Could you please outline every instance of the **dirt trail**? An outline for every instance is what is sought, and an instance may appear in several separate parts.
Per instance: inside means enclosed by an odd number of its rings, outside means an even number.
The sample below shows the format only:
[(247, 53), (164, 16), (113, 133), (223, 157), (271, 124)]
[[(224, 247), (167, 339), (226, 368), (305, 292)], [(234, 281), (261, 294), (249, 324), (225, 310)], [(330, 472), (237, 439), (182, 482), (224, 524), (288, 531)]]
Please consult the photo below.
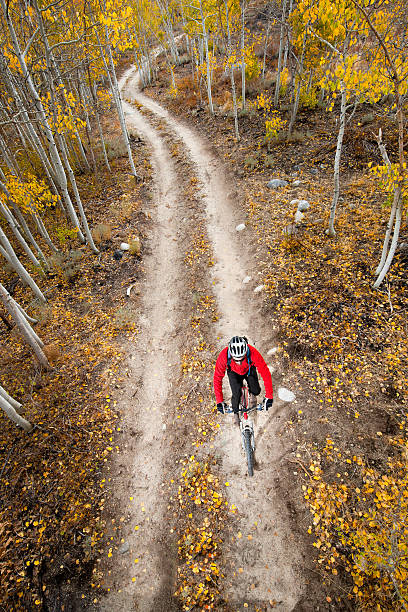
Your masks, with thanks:
[[(257, 456), (260, 469), (252, 480), (247, 477), (237, 432), (232, 424), (225, 419), (217, 442), (218, 452), (222, 458), (225, 477), (230, 483), (228, 490), (231, 502), (237, 505), (240, 515), (239, 530), (243, 537), (231, 540), (231, 575), (227, 577), (228, 599), (237, 604), (247, 601), (262, 602), (270, 600), (280, 602), (279, 610), (292, 610), (300, 599), (301, 591), (294, 568), (300, 561), (300, 553), (289, 530), (288, 513), (274, 480), (274, 475), (287, 451), (279, 441), (279, 422), (285, 411), (285, 406), (276, 399), (272, 415), (259, 414), (257, 425)], [(255, 268), (248, 249), (247, 229), (237, 233), (236, 226), (244, 221), (238, 206), (233, 205), (239, 198), (235, 188), (228, 187), (220, 161), (210, 151), (207, 144), (190, 129), (170, 116), (166, 110), (139, 91), (138, 75), (132, 67), (124, 76), (127, 94), (165, 121), (178, 137), (183, 140), (188, 154), (194, 164), (201, 187), (202, 204), (206, 207), (208, 234), (211, 240), (216, 261), (213, 271), (213, 279), (220, 315), (219, 331), (220, 349), (224, 346), (228, 338), (237, 333), (246, 335), (264, 353), (271, 347), (266, 343), (271, 341), (259, 313), (262, 298), (253, 293), (254, 281), (244, 290), (243, 279)], [(241, 567), (240, 573), (234, 570)]]
[[(183, 201), (177, 191), (177, 177), (173, 161), (166, 149), (163, 136), (149, 125), (148, 120), (131, 105), (123, 103), (127, 122), (152, 148), (152, 161), (156, 182), (154, 221), (156, 228), (151, 244), (154, 253), (145, 260), (147, 275), (143, 290), (145, 297), (143, 307), (146, 314), (136, 348), (131, 350), (132, 378), (121, 403), (130, 410), (128, 425), (136, 430), (131, 447), (121, 457), (121, 463), (129, 469), (128, 481), (123, 476), (118, 483), (124, 501), (135, 493), (135, 499), (143, 499), (144, 506), (126, 501), (130, 522), (126, 542), (130, 545), (131, 555), (116, 556), (117, 563), (112, 571), (113, 594), (106, 599), (102, 610), (138, 609), (147, 612), (160, 609), (156, 602), (171, 599), (170, 591), (176, 560), (169, 560), (163, 577), (162, 559), (166, 552), (158, 534), (165, 533), (165, 507), (167, 503), (162, 487), (167, 478), (165, 464), (171, 452), (171, 443), (164, 440), (164, 407), (169, 390), (162, 381), (171, 380), (171, 366), (177, 359), (177, 339), (182, 342), (182, 328), (175, 333), (178, 308), (177, 296), (182, 294), (182, 277), (177, 246), (177, 224), (183, 216)], [(221, 421), (222, 427), (215, 443), (216, 452), (221, 460), (224, 480), (229, 482), (229, 501), (238, 507), (237, 530), (224, 545), (230, 565), (225, 580), (224, 597), (240, 610), (245, 601), (252, 609), (269, 601), (275, 602), (276, 609), (287, 612), (294, 609), (303, 592), (296, 571), (300, 558), (300, 552), (289, 529), (288, 511), (282, 499), (276, 476), (281, 462), (287, 451), (279, 441), (279, 426), (284, 419), (286, 406), (276, 400), (271, 414), (260, 413), (256, 427), (258, 470), (251, 480), (247, 474), (237, 429), (226, 416)], [(170, 116), (166, 110), (140, 92), (137, 73), (133, 67), (122, 76), (120, 86), (125, 98), (136, 101), (166, 123), (176, 140), (182, 139), (187, 156), (201, 185), (199, 196), (206, 215), (207, 228), (216, 261), (210, 281), (213, 285), (220, 315), (218, 327), (219, 348), (223, 347), (230, 336), (240, 332), (265, 353), (274, 339), (265, 332), (259, 310), (261, 298), (254, 290), (256, 279), (244, 286), (243, 280), (255, 266), (251, 258), (248, 229), (237, 233), (235, 226), (243, 222), (237, 202), (240, 196), (234, 188), (228, 187), (219, 161), (210, 151), (206, 143), (191, 130)], [(135, 423), (146, 408), (154, 411), (155, 417), (139, 427)], [(139, 376), (142, 387), (136, 392)], [(162, 578), (168, 578), (167, 586), (162, 584)], [(135, 525), (141, 525), (137, 532), (132, 531)]]
[(110, 573), (111, 590), (101, 609), (106, 611), (133, 610), (158, 610), (155, 602), (169, 580), (173, 581), (171, 562), (163, 573), (163, 548), (160, 543), (163, 527), (166, 499), (162, 492), (164, 484), (164, 464), (172, 449), (166, 438), (168, 407), (172, 376), (179, 361), (178, 337), (175, 333), (178, 309), (178, 297), (182, 288), (179, 257), (176, 244), (178, 226), (177, 211), (180, 196), (171, 158), (163, 144), (140, 114), (124, 102), (128, 126), (133, 127), (152, 148), (151, 161), (155, 178), (155, 190), (152, 214), (155, 229), (150, 241), (152, 254), (144, 258), (147, 272), (143, 290), (143, 315), (138, 325), (140, 333), (136, 343), (127, 347), (130, 376), (129, 382), (121, 396), (120, 408), (126, 416), (124, 426), (130, 435), (131, 445), (121, 450), (119, 469), (123, 472), (116, 479), (116, 495), (119, 515), (126, 515), (129, 521), (122, 533), (124, 547), (129, 546), (129, 551), (114, 553), (114, 566)]

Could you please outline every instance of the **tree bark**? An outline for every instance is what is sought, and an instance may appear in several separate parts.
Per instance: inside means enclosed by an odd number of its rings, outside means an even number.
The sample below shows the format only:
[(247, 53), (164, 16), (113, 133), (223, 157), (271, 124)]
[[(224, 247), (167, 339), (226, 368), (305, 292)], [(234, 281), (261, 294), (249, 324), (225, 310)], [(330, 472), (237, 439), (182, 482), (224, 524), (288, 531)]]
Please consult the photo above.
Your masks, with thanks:
[[(11, 402), (7, 400), (2, 392), (3, 390), (0, 386), (0, 407), (5, 413), (9, 418), (12, 421), (19, 426), (25, 431), (28, 432), (32, 431), (33, 427), (31, 423), (19, 415), (16, 409)], [(20, 407), (21, 405), (15, 402)], [(10, 396), (8, 396), (11, 400)]]
[(274, 101), (274, 105), (275, 109), (278, 105), (279, 99), (280, 86), (282, 65), (283, 47), (284, 35), (286, 27), (286, 22), (285, 24), (286, 16), (286, 12), (287, 0), (283, 0), (282, 16), (282, 20), (280, 32), (280, 38), (278, 60), (278, 64), (276, 80)]
[(246, 106), (246, 84), (245, 71), (246, 67), (245, 62), (245, 18), (246, 0), (240, 0), (241, 8), (241, 70), (242, 94), (242, 110), (245, 110)]
[(341, 99), (340, 122), (338, 135), (334, 167), (334, 190), (332, 202), (330, 210), (330, 215), (328, 229), (326, 232), (328, 236), (333, 237), (336, 235), (334, 227), (334, 223), (338, 201), (340, 193), (340, 165), (345, 127), (346, 119), (346, 105), (347, 97), (345, 84), (341, 83)]
[(105, 48), (108, 56), (109, 66), (107, 64), (102, 47), (102, 46), (99, 42), (101, 55), (110, 84), (112, 93), (115, 103), (121, 128), (124, 141), (127, 151), (132, 175), (137, 179), (141, 178), (138, 175), (135, 167), (131, 149), (130, 142), (125, 120), (120, 93), (116, 76), (115, 66), (114, 65), (107, 26), (105, 26), (105, 35), (106, 41)]
[[(67, 187), (67, 179), (64, 169), (52, 131), (48, 122), (44, 108), (27, 66), (14, 29), (5, 0), (0, 0), (0, 4), (7, 24), (14, 52), (18, 60), (24, 80), (32, 97), (37, 114), (41, 121), (41, 127), (46, 138), (50, 156), (57, 181), (67, 205), (70, 215), (75, 227), (78, 227), (78, 232), (79, 238), (84, 240), (82, 233), (80, 230), (79, 223), (71, 202)], [(75, 226), (75, 218), (77, 223)]]
[(15, 270), (25, 284), (29, 286), (33, 291), (35, 295), (39, 298), (41, 302), (45, 303), (46, 299), (38, 286), (18, 259), (11, 245), (0, 226), (0, 252)]
[(32, 328), (25, 317), (22, 314), (18, 308), (14, 299), (9, 294), (0, 282), (0, 299), (19, 329), (22, 336), (25, 341), (32, 349), (40, 364), (46, 369), (52, 369), (42, 349), (43, 345), (42, 341)]
[[(237, 103), (235, 82), (234, 75), (234, 69), (235, 65), (231, 62), (230, 69), (231, 87), (232, 93), (233, 103), (234, 123), (236, 141), (240, 141), (238, 118), (238, 112)], [(227, 61), (229, 62), (231, 55), (231, 36), (229, 18), (229, 13), (228, 4), (227, 0), (224, 0), (224, 5), (226, 13), (227, 33)]]
[(212, 97), (212, 86), (211, 79), (212, 81), (210, 62), (208, 42), (208, 34), (206, 29), (204, 11), (203, 12), (202, 0), (199, 0), (199, 5), (201, 22), (203, 39), (205, 47), (206, 62), (207, 84), (207, 93), (209, 105), (210, 113), (214, 115), (214, 111)]

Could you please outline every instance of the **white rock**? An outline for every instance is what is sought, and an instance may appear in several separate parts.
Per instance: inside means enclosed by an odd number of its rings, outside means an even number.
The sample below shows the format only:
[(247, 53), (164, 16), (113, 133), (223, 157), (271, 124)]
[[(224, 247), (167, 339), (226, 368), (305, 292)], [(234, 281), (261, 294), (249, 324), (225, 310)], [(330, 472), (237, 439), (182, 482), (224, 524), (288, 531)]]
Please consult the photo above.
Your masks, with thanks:
[(303, 219), (304, 217), (304, 213), (299, 210), (297, 210), (294, 218), (295, 224), (299, 224)]
[(277, 347), (274, 347), (272, 348), (267, 351), (267, 355), (272, 355), (277, 353), (278, 349)]
[(297, 206), (298, 211), (302, 212), (306, 212), (310, 207), (310, 203), (306, 200), (302, 199), (303, 200), (299, 200)]
[(164, 432), (166, 429), (166, 424), (163, 424), (162, 429)]
[(242, 283), (243, 281), (243, 285), (244, 284), (250, 283), (248, 282), (250, 281), (252, 277), (251, 276), (247, 276), (243, 279)]
[(292, 185), (295, 186), (299, 186), (300, 184), (300, 180), (296, 180), (294, 181), (293, 181)]
[(129, 244), (124, 242), (123, 241), (120, 245), (120, 249), (123, 251), (128, 251), (129, 249)]
[(284, 387), (279, 387), (278, 390), (278, 397), (283, 401), (288, 402), (292, 402), (294, 401), (296, 396), (293, 392), (288, 389)]
[(290, 206), (297, 206), (297, 210), (301, 212), (303, 212), (307, 211), (310, 207), (310, 203), (306, 200), (302, 199), (294, 199), (290, 201)]
[(244, 230), (245, 228), (246, 227), (244, 223), (237, 225), (235, 230), (239, 232)]
[(288, 183), (286, 180), (280, 179), (272, 179), (267, 183), (267, 187), (273, 189), (279, 189), (284, 187), (288, 185)]
[(265, 285), (263, 284), (258, 286), (254, 289), (255, 294), (260, 292), (264, 289)]

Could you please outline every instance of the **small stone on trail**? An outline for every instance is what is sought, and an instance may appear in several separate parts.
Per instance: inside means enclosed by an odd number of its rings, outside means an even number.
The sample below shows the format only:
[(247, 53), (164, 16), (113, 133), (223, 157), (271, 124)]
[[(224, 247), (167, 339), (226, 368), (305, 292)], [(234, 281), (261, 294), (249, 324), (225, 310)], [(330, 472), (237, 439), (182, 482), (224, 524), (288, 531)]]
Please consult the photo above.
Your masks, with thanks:
[(301, 180), (296, 180), (294, 181), (293, 181), (292, 185), (296, 187), (297, 186), (299, 186), (301, 182), (299, 181)]
[(120, 250), (125, 251), (129, 250), (129, 244), (124, 242), (123, 241), (120, 245)]
[(286, 180), (280, 179), (272, 179), (267, 183), (267, 187), (268, 187), (272, 189), (277, 189), (282, 188), (288, 185), (288, 183)]
[(284, 387), (279, 387), (278, 390), (278, 397), (283, 401), (287, 402), (291, 402), (295, 400), (295, 394), (291, 391)]
[(276, 347), (274, 347), (272, 348), (267, 351), (267, 355), (269, 355), (276, 354), (278, 350), (278, 348)]
[(120, 260), (123, 256), (123, 251), (119, 249), (117, 249), (116, 251), (115, 249), (113, 256), (115, 260)]
[(238, 231), (239, 232), (244, 230), (246, 226), (244, 225), (246, 224), (242, 223), (236, 226), (236, 231)]
[(310, 203), (306, 200), (300, 199), (295, 199), (290, 202), (291, 207), (292, 206), (296, 205), (298, 211), (303, 212), (307, 211), (310, 207)]
[(163, 431), (166, 430), (166, 424), (164, 424), (163, 423), (162, 428)]
[(242, 283), (243, 281), (243, 284), (247, 284), (251, 279), (253, 277), (249, 276), (247, 276), (243, 279)]
[(260, 292), (264, 289), (265, 285), (262, 284), (262, 285), (257, 286), (254, 290), (255, 293), (259, 293)]
[(129, 549), (130, 547), (128, 542), (124, 542), (119, 548), (118, 551), (119, 553), (124, 554), (129, 551)]

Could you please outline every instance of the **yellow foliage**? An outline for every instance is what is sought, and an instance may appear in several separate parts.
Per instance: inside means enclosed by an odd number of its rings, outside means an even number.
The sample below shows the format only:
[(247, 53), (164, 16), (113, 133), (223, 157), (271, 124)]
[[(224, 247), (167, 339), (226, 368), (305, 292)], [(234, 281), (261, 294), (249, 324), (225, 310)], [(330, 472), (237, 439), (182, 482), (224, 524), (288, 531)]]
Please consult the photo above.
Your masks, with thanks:
[[(343, 460), (347, 466), (354, 463), (358, 486), (342, 484), (338, 475), (338, 480), (330, 483), (325, 481), (319, 465), (315, 462), (309, 468), (312, 473), (308, 487), (303, 486), (304, 495), (313, 518), (313, 527), (309, 529), (309, 534), (313, 530), (316, 536), (315, 547), (319, 549), (319, 563), (328, 571), (335, 574), (338, 566), (343, 566), (351, 577), (354, 584), (353, 592), (362, 610), (378, 609), (392, 611), (405, 609), (408, 602), (408, 477), (407, 462), (408, 442), (405, 438), (391, 441), (397, 452), (396, 456), (389, 460), (386, 471), (382, 471), (366, 466), (362, 458), (355, 456)], [(324, 462), (333, 462), (341, 454), (330, 439), (323, 451)]]
[(14, 175), (7, 175), (6, 187), (13, 201), (24, 213), (36, 213), (40, 212), (46, 208), (55, 205), (61, 198), (57, 195), (52, 194), (47, 184), (44, 180), (39, 179), (30, 173), (24, 181)]

